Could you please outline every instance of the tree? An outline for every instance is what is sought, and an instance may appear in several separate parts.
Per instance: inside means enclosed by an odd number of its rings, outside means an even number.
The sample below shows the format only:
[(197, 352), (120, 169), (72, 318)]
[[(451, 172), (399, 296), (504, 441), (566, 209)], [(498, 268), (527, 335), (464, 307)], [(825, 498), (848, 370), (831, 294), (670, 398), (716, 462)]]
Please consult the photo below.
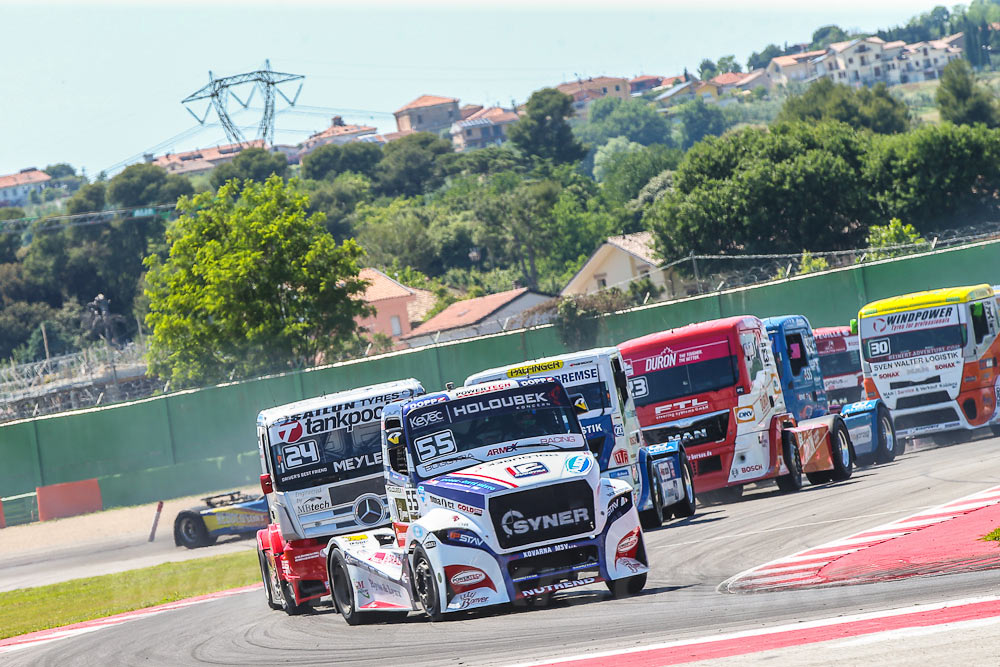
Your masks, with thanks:
[(843, 84), (836, 84), (830, 79), (824, 77), (813, 83), (802, 94), (788, 98), (778, 116), (780, 122), (836, 120), (860, 129), (864, 128), (883, 134), (905, 132), (909, 125), (909, 113), (906, 105), (891, 94), (883, 82), (872, 88), (855, 89)]
[(43, 171), (53, 179), (57, 179), (69, 176), (76, 176), (76, 170), (70, 165), (66, 163), (58, 163), (56, 164), (47, 166)]
[(219, 165), (211, 173), (210, 181), (213, 187), (217, 189), (223, 184), (234, 178), (242, 180), (252, 180), (258, 182), (264, 182), (273, 174), (283, 178), (288, 168), (287, 157), (282, 153), (269, 151), (263, 148), (254, 147), (242, 150), (231, 162)]
[(682, 153), (677, 149), (654, 145), (639, 150), (616, 154), (605, 167), (602, 190), (609, 202), (620, 208), (637, 197), (642, 189), (657, 175), (667, 170), (676, 168)]
[(869, 227), (867, 242), (868, 251), (864, 257), (868, 260), (878, 260), (906, 254), (912, 251), (903, 248), (893, 248), (898, 246), (926, 244), (927, 242), (916, 230), (911, 224), (903, 224), (899, 218), (892, 218), (888, 225), (873, 225)]
[[(798, 268), (793, 270), (783, 267), (779, 268), (775, 276), (776, 279), (782, 279), (787, 278), (793, 275), (803, 275), (814, 272), (823, 271), (829, 269), (829, 265), (826, 259), (822, 257), (816, 257), (809, 251), (803, 249), (799, 263)], [(790, 268), (793, 265), (789, 264)]]
[[(164, 169), (151, 163), (143, 163), (129, 166), (111, 179), (107, 186), (106, 195), (107, 200), (116, 206), (125, 208), (138, 207), (160, 204), (172, 204), (181, 196), (193, 194), (193, 189), (187, 178), (179, 175), (168, 175)], [(91, 196), (96, 197), (96, 189)]]
[(340, 242), (355, 235), (350, 218), (360, 203), (372, 201), (372, 182), (363, 175), (352, 172), (343, 172), (331, 181), (307, 181), (302, 184), (303, 189), (309, 196), (309, 214), (320, 212), (326, 215), (326, 229)]
[(106, 184), (102, 182), (96, 182), (84, 186), (73, 195), (66, 203), (66, 209), (67, 213), (73, 215), (88, 212), (100, 211), (104, 209), (105, 205), (106, 191)]
[(306, 216), (307, 198), (275, 174), (264, 182), (226, 183), (217, 191), (182, 198), (177, 204), (183, 215), (168, 229), (169, 256), (164, 262), (156, 255), (149, 256), (146, 295), (149, 300), (150, 353), (151, 370), (178, 386), (199, 384), (313, 363), (326, 354), (335, 354), (342, 342), (351, 339), (356, 329), (355, 318), (371, 312), (357, 297), (364, 291), (364, 282), (357, 277), (362, 250), (351, 240), (340, 245), (324, 230), (322, 215)]
[(982, 123), (991, 128), (1000, 127), (1000, 109), (993, 93), (983, 86), (976, 83), (972, 70), (968, 62), (960, 57), (953, 60), (945, 66), (935, 96), (942, 119), (960, 125), (968, 125)]
[(669, 121), (650, 104), (644, 100), (604, 97), (594, 102), (590, 109), (587, 122), (576, 128), (576, 135), (583, 141), (598, 147), (615, 137), (624, 137), (630, 141), (645, 145), (658, 144), (673, 145), (672, 131)]
[(749, 57), (747, 63), (747, 67), (748, 71), (767, 67), (772, 59), (781, 55), (785, 55), (785, 51), (775, 44), (770, 44), (759, 53), (754, 51)]
[(817, 29), (812, 36), (812, 42), (809, 48), (813, 50), (823, 49), (833, 43), (847, 41), (851, 36), (837, 25), (825, 25)]
[(348, 171), (364, 175), (370, 178), (374, 176), (376, 166), (382, 157), (382, 149), (376, 144), (365, 142), (354, 142), (343, 145), (327, 144), (319, 147), (304, 157), (302, 161), (302, 177), (315, 180), (332, 179), (340, 174)]
[(740, 63), (736, 60), (734, 55), (727, 55), (720, 58), (716, 68), (719, 73), (724, 73), (728, 72), (737, 73), (741, 73), (742, 69)]
[(602, 146), (597, 149), (594, 159), (594, 165), (593, 174), (596, 181), (602, 182), (607, 174), (607, 170), (617, 155), (637, 151), (643, 149), (642, 145), (631, 141), (623, 135), (612, 139)]
[(775, 126), (769, 130), (745, 128), (718, 138), (709, 138), (690, 149), (673, 175), (673, 186), (646, 209), (643, 222), (653, 231), (659, 253), (668, 260), (690, 253), (729, 254), (796, 252), (803, 248), (830, 250), (857, 247), (873, 217), (868, 180), (861, 174), (870, 136), (839, 123), (799, 124)]
[(682, 129), (682, 148), (686, 150), (705, 137), (721, 135), (728, 127), (724, 112), (716, 106), (709, 105), (699, 98), (681, 106), (677, 116), (681, 123)]
[(698, 71), (700, 80), (707, 80), (715, 77), (718, 73), (717, 65), (712, 61), (708, 59), (703, 59), (699, 65)]
[(442, 179), (436, 162), (438, 157), (451, 152), (452, 146), (449, 142), (427, 132), (418, 132), (403, 137), (387, 144), (383, 150), (383, 157), (376, 167), (376, 178), (377, 188), (380, 193), (390, 196), (413, 197), (439, 185)]
[(527, 103), (525, 114), (509, 128), (508, 135), (511, 142), (526, 155), (559, 163), (568, 163), (575, 162), (583, 158), (586, 152), (582, 145), (575, 139), (567, 119), (573, 116), (572, 98), (555, 89), (548, 88), (533, 92)]

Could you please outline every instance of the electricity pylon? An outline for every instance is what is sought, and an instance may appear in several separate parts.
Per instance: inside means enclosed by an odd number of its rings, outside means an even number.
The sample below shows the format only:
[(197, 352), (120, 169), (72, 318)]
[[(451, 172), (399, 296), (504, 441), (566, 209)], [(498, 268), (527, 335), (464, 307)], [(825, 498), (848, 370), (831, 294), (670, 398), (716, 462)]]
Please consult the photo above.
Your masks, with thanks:
[[(294, 106), (301, 92), (304, 76), (272, 71), (268, 59), (263, 69), (216, 79), (211, 71), (209, 73), (210, 83), (182, 100), (185, 107), (202, 126), (213, 107), (231, 143), (245, 144), (247, 141), (228, 113), (227, 104), (231, 95), (244, 109), (248, 108), (255, 93), (259, 90), (264, 97), (264, 109), (258, 128), (257, 138), (263, 140), (266, 145), (273, 145), (276, 93), (282, 97), (290, 106)], [(291, 99), (279, 88), (279, 84), (285, 84), (294, 81), (300, 82), (295, 95)], [(204, 112), (200, 117), (186, 105), (208, 98), (209, 103)], [(234, 89), (243, 88), (248, 85), (252, 86), (244, 102)]]

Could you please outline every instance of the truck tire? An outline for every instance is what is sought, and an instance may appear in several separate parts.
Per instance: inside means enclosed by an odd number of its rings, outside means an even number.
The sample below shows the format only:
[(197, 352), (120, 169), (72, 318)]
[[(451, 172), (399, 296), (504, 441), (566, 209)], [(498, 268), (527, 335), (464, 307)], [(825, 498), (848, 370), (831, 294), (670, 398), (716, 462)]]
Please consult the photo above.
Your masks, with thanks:
[(696, 496), (693, 484), (693, 473), (685, 452), (680, 453), (680, 459), (682, 474), (682, 484), (685, 496), (679, 501), (668, 507), (665, 513), (669, 512), (676, 518), (680, 519), (689, 517), (694, 515), (696, 510)]
[(266, 600), (268, 607), (273, 610), (278, 610), (282, 608), (280, 603), (275, 600), (273, 592), (273, 580), (267, 558), (263, 551), (258, 550), (258, 555), (261, 573)]
[(308, 605), (304, 603), (300, 604), (296, 602), (293, 588), (287, 580), (280, 580), (278, 582), (281, 595), (281, 608), (287, 615), (292, 616), (299, 615), (306, 611)]
[(422, 546), (417, 545), (415, 549), (413, 559), (413, 567), (411, 580), (418, 599), (425, 613), (432, 622), (440, 621), (443, 616), (440, 600), (439, 590), (433, 566)]
[(653, 508), (639, 512), (640, 523), (643, 529), (650, 530), (661, 526), (665, 518), (670, 518), (665, 512), (662, 503), (662, 491), (661, 482), (658, 475), (654, 474), (653, 466), (651, 461), (647, 461), (647, 476), (650, 486), (650, 500)]
[(896, 440), (894, 426), (889, 411), (883, 405), (879, 404), (876, 414), (876, 432), (877, 448), (875, 456), (876, 463), (883, 464), (893, 461), (896, 455)]
[(335, 607), (340, 613), (348, 625), (354, 626), (364, 624), (377, 619), (371, 618), (369, 613), (359, 611), (355, 605), (352, 582), (346, 560), (339, 549), (333, 549), (328, 560), (328, 575), (330, 583), (331, 593)]
[(776, 481), (779, 490), (785, 493), (794, 492), (801, 490), (804, 484), (802, 466), (800, 453), (798, 447), (792, 434), (786, 431), (782, 431), (782, 448), (785, 464), (789, 471), (786, 475), (779, 476)]
[(853, 450), (851, 446), (850, 436), (845, 424), (841, 419), (837, 418), (834, 423), (834, 427), (830, 435), (831, 452), (834, 466), (830, 476), (833, 481), (845, 481), (853, 475)]
[(190, 511), (183, 511), (176, 517), (174, 528), (175, 544), (190, 549), (209, 546), (215, 543), (215, 539), (210, 536), (202, 518), (198, 513)]
[(608, 589), (615, 598), (621, 598), (633, 596), (639, 594), (645, 586), (647, 579), (647, 573), (605, 582)]

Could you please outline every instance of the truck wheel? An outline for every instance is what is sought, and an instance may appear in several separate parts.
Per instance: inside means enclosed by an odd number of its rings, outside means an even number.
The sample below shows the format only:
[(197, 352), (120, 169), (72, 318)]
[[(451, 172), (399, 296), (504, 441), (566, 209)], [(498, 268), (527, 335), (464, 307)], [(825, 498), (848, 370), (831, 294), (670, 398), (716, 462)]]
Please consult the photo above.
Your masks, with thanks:
[(647, 476), (650, 486), (650, 500), (653, 508), (639, 512), (640, 523), (642, 527), (647, 530), (660, 527), (667, 516), (662, 505), (662, 493), (661, 482), (658, 475), (654, 473), (652, 462), (647, 462)]
[(831, 452), (833, 460), (833, 469), (830, 476), (833, 481), (845, 481), (853, 475), (853, 465), (852, 450), (850, 442), (850, 437), (845, 424), (838, 418), (835, 422), (834, 428), (830, 435)]
[(893, 461), (896, 455), (896, 441), (894, 427), (891, 417), (887, 408), (880, 404), (878, 407), (876, 415), (877, 423), (876, 427), (877, 447), (875, 458), (876, 462), (880, 464), (884, 464)]
[(639, 594), (645, 586), (647, 579), (647, 573), (643, 573), (635, 576), (605, 582), (608, 589), (615, 598), (621, 598), (633, 596)]
[(258, 555), (265, 595), (268, 607), (273, 610), (277, 610), (282, 608), (280, 603), (275, 600), (273, 592), (273, 580), (267, 558), (263, 551), (258, 550)]
[(359, 611), (355, 606), (353, 592), (353, 587), (346, 561), (343, 555), (338, 549), (332, 551), (328, 563), (328, 575), (331, 586), (331, 591), (335, 606), (349, 625), (353, 626), (366, 623), (369, 619), (367, 614)]
[(440, 621), (443, 615), (441, 610), (440, 597), (434, 570), (423, 548), (418, 545), (414, 553), (412, 581), (422, 608), (431, 621)]
[(689, 463), (686, 454), (682, 453), (680, 458), (682, 473), (682, 484), (685, 496), (679, 501), (668, 507), (667, 511), (677, 518), (686, 518), (694, 515), (696, 508), (696, 497), (693, 485), (693, 474)]
[(785, 475), (780, 476), (776, 479), (776, 483), (780, 491), (787, 493), (801, 490), (803, 486), (803, 473), (800, 452), (792, 434), (784, 431), (782, 433), (782, 441), (783, 457), (789, 472)]
[(174, 531), (176, 544), (191, 549), (212, 545), (215, 540), (210, 537), (203, 520), (199, 514), (188, 511), (180, 513), (175, 521)]

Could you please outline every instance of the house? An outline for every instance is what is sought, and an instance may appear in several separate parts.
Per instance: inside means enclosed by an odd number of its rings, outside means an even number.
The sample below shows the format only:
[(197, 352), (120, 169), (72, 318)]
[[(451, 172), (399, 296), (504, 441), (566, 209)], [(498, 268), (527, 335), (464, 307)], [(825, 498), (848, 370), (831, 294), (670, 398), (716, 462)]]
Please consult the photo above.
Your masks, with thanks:
[(763, 88), (768, 91), (774, 86), (770, 76), (765, 68), (758, 68), (744, 75), (742, 79), (734, 85), (736, 89), (743, 92), (751, 92), (758, 88)]
[(383, 146), (386, 144), (414, 133), (416, 130), (408, 130), (406, 131), (395, 132), (380, 134), (363, 135), (356, 138), (354, 141), (374, 143)]
[(473, 104), (465, 104), (460, 107), (459, 112), (460, 119), (464, 120), (468, 118), (472, 115), (484, 109), (483, 105)]
[(330, 144), (345, 144), (364, 136), (376, 134), (377, 130), (375, 127), (350, 124), (345, 123), (341, 116), (337, 115), (332, 117), (330, 127), (322, 131), (312, 135), (302, 143), (301, 155), (306, 154), (323, 145)]
[(524, 312), (551, 299), (547, 296), (522, 288), (457, 302), (452, 304), (404, 336), (403, 340), (412, 347), (489, 334), (545, 322), (549, 318), (542, 316), (529, 317)]
[(452, 142), (456, 151), (462, 151), (481, 148), (491, 145), (499, 145), (506, 140), (508, 127), (518, 120), (518, 115), (516, 111), (499, 107), (490, 107), (472, 113), (465, 119), (453, 123), (450, 130)]
[(246, 148), (262, 148), (266, 147), (263, 140), (255, 140), (240, 144), (234, 144), (224, 145), (184, 152), (165, 155), (147, 160), (173, 174), (183, 174), (190, 175), (210, 171), (220, 164), (230, 162)]
[(809, 51), (772, 58), (767, 68), (767, 73), (774, 82), (785, 85), (792, 81), (804, 81), (813, 78), (816, 74), (816, 69), (813, 61), (827, 53), (826, 49)]
[(855, 86), (863, 85), (868, 86), (881, 82), (891, 85), (900, 82), (897, 58), (903, 46), (897, 42), (887, 43), (879, 37), (866, 37), (830, 44), (824, 55), (815, 61), (816, 75), (828, 77), (835, 82)]
[(594, 99), (607, 96), (625, 99), (630, 98), (630, 85), (628, 79), (617, 77), (605, 77), (593, 77), (586, 79), (578, 79), (577, 81), (564, 83), (557, 85), (556, 89), (575, 98), (584, 96), (584, 93), (590, 93)]
[(647, 277), (658, 287), (664, 287), (663, 272), (657, 268), (661, 262), (655, 255), (652, 233), (647, 231), (630, 234), (610, 237), (593, 253), (560, 293), (560, 296), (573, 296), (589, 294), (610, 287), (616, 287), (627, 290), (629, 282)]
[(695, 80), (690, 81), (683, 81), (678, 83), (666, 90), (654, 99), (664, 107), (672, 106), (694, 100), (696, 86), (702, 82)]
[(388, 276), (380, 270), (372, 268), (362, 268), (358, 276), (369, 283), (361, 300), (376, 309), (374, 314), (357, 320), (358, 326), (373, 333), (378, 333), (397, 340), (410, 333), (415, 315), (418, 322), (433, 306), (435, 298), (431, 292), (405, 286)]
[(725, 72), (710, 79), (708, 83), (714, 84), (717, 88), (717, 92), (721, 95), (737, 89), (737, 84), (745, 78), (746, 74), (735, 72)]
[(0, 176), (0, 207), (21, 206), (29, 203), (32, 192), (40, 192), (47, 187), (51, 177), (46, 173), (32, 167), (20, 170), (18, 173)]
[(421, 96), (394, 112), (399, 132), (423, 131), (436, 132), (450, 127), (452, 123), (461, 118), (458, 105), (458, 99), (425, 94)]
[(948, 38), (906, 45), (903, 49), (902, 60), (900, 71), (900, 82), (905, 83), (939, 79), (943, 72), (944, 67), (951, 61), (962, 56), (963, 50), (955, 44), (957, 35), (953, 35)]
[(696, 83), (693, 89), (693, 98), (700, 99), (706, 103), (713, 103), (719, 100), (721, 93), (721, 86), (710, 81), (701, 81)]

